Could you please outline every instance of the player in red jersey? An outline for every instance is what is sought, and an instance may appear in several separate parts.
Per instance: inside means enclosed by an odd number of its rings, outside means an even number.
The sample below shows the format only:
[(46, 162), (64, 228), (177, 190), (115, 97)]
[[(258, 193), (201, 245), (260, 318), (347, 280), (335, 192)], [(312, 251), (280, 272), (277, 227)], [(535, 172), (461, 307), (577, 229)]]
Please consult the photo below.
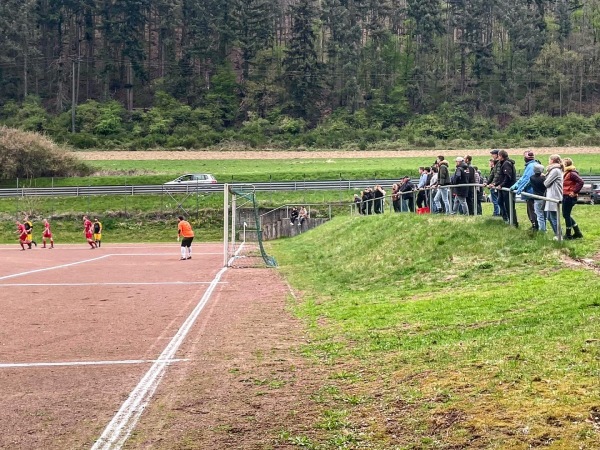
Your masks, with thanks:
[(29, 245), (31, 241), (28, 241), (28, 234), (26, 229), (25, 226), (18, 221), (16, 221), (17, 229), (16, 233), (18, 234), (19, 238), (19, 242), (23, 252), (25, 249), (25, 245)]
[(91, 248), (95, 250), (96, 246), (93, 240), (92, 222), (89, 220), (87, 216), (83, 216), (84, 228), (84, 234), (87, 241)]
[(54, 248), (54, 242), (50, 228), (50, 224), (47, 219), (44, 219), (44, 229), (42, 237), (43, 247), (41, 248), (46, 248), (46, 239), (50, 239), (50, 249)]

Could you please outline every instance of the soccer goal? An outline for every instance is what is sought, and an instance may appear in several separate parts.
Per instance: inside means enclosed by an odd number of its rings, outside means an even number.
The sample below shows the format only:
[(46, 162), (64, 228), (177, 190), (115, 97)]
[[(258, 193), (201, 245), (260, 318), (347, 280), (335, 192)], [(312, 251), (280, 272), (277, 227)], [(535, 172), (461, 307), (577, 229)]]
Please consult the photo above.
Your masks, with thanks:
[(224, 244), (224, 266), (240, 268), (245, 267), (273, 267), (277, 266), (275, 259), (266, 253), (263, 243), (259, 212), (257, 204), (255, 186), (247, 184), (224, 184), (224, 234), (223, 238)]

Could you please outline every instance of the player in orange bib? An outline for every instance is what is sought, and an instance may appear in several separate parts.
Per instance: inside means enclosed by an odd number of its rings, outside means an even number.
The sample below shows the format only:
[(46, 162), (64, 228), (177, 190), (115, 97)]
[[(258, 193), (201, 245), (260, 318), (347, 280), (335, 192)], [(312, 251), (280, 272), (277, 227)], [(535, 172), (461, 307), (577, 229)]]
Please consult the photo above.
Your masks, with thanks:
[(50, 249), (54, 249), (54, 242), (50, 228), (50, 224), (47, 219), (44, 219), (44, 229), (42, 237), (43, 248), (47, 248), (46, 245), (46, 239), (50, 239)]
[(191, 244), (194, 238), (194, 233), (190, 224), (190, 223), (185, 220), (183, 216), (178, 216), (178, 233), (177, 240), (179, 241), (181, 237), (181, 256), (180, 260), (192, 259)]

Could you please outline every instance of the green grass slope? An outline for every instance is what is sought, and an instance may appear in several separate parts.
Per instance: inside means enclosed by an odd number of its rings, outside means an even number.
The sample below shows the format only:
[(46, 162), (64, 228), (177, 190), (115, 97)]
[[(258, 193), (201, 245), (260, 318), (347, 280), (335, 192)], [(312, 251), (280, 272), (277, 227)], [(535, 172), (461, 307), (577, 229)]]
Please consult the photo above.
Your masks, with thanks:
[(542, 446), (555, 449), (600, 448), (599, 420), (600, 412), (600, 277), (592, 271), (565, 267), (564, 255), (596, 252), (600, 238), (591, 225), (598, 223), (599, 209), (576, 209), (587, 228), (586, 243), (567, 243), (564, 249), (545, 236), (534, 236), (490, 218), (399, 215), (339, 218), (300, 236), (274, 243), (271, 248), (288, 280), (303, 297), (293, 304), (296, 312), (310, 324), (311, 340), (304, 350), (328, 369), (330, 382), (314, 395), (322, 406), (322, 420), (303, 436), (282, 435), (288, 443), (301, 442), (305, 448), (445, 449), (449, 448), (522, 449)]

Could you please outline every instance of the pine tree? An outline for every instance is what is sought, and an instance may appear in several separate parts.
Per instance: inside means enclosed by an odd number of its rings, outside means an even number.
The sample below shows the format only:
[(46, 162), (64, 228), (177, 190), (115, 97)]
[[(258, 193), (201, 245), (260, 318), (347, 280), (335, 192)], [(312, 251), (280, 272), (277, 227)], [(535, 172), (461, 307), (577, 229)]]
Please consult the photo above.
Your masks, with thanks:
[(283, 77), (291, 103), (290, 111), (293, 115), (304, 118), (313, 123), (319, 118), (319, 105), (322, 100), (323, 78), (323, 68), (317, 57), (316, 44), (315, 23), (318, 17), (317, 6), (314, 0), (300, 0), (297, 4), (291, 7), (292, 24), (291, 36), (283, 63), (284, 69)]

